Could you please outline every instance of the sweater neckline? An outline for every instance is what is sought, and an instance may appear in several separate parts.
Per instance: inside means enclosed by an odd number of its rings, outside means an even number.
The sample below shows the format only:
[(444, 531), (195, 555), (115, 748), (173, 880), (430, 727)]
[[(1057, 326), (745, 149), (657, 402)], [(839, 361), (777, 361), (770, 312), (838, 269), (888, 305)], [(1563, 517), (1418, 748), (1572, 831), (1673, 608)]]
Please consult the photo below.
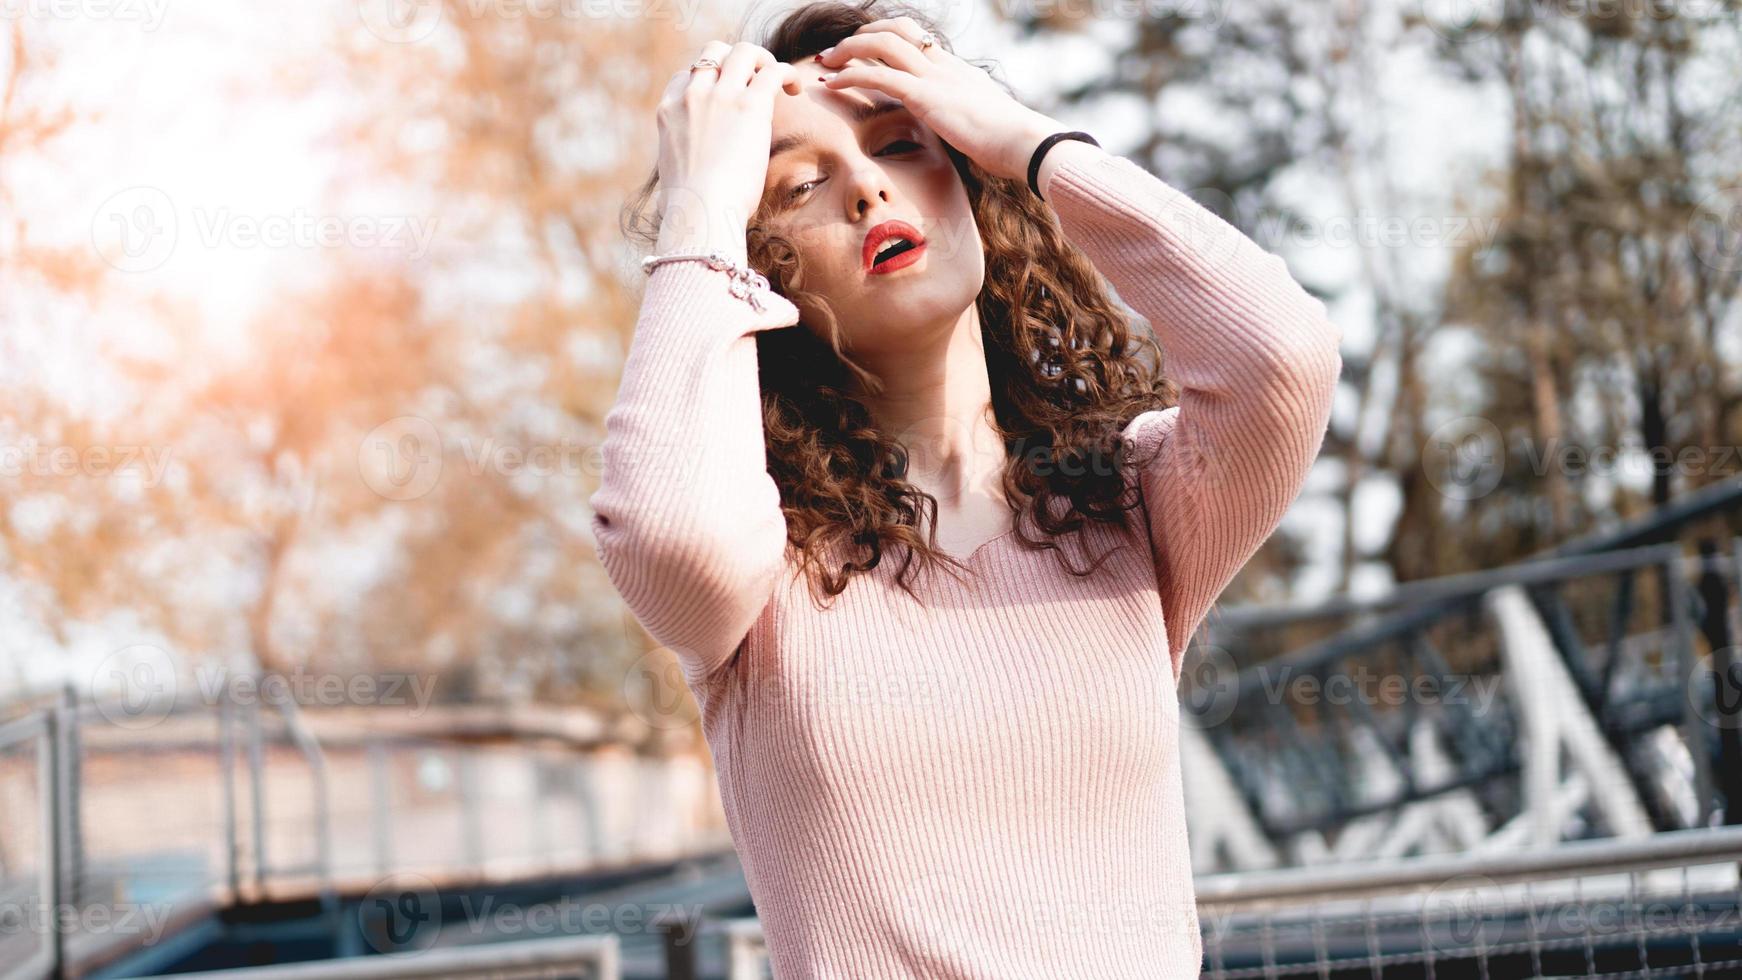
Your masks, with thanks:
[(990, 547), (1015, 533), (1016, 528), (1011, 527), (988, 539), (973, 548), (966, 556), (962, 556), (947, 552), (954, 559), (964, 565), (972, 565), (979, 556)]

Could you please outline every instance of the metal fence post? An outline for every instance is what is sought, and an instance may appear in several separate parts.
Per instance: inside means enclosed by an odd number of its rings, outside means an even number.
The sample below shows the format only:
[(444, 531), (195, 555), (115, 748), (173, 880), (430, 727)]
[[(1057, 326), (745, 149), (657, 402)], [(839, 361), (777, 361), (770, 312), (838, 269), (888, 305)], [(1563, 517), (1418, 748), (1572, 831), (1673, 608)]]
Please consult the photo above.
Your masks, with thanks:
[(220, 767), (228, 890), (230, 903), (238, 903), (241, 896), (241, 862), (238, 806), (235, 781), (236, 752), (236, 707), (229, 685), (225, 683), (219, 691), (220, 754), (219, 761)]
[[(255, 901), (263, 900), (266, 893), (266, 881), (269, 870), (269, 861), (265, 825), (265, 796), (261, 714), (258, 693), (247, 703), (248, 735), (248, 752), (252, 808), (251, 819), (252, 830)], [(258, 692), (258, 673), (256, 688)]]
[(467, 863), (470, 867), (482, 869), (485, 858), (485, 844), (476, 766), (473, 750), (463, 746), (456, 754), (456, 782), (460, 799), (462, 826), (462, 842)]
[(1714, 783), (1711, 772), (1711, 748), (1713, 740), (1707, 736), (1709, 725), (1694, 703), (1696, 692), (1689, 690), (1693, 682), (1696, 655), (1693, 640), (1693, 625), (1690, 613), (1691, 591), (1682, 572), (1682, 558), (1678, 555), (1666, 562), (1665, 567), (1675, 655), (1685, 692), (1683, 707), (1683, 731), (1693, 763), (1698, 826), (1706, 826), (1712, 812)]
[[(1724, 800), (1723, 823), (1732, 825), (1742, 824), (1742, 715), (1737, 714), (1742, 698), (1742, 662), (1736, 657), (1735, 634), (1731, 628), (1729, 594), (1717, 564), (1718, 553), (1715, 546), (1710, 549), (1711, 563), (1704, 566), (1702, 584), (1708, 605), (1708, 620), (1714, 632), (1721, 632), (1722, 643), (1713, 642), (1714, 720), (1718, 727), (1720, 770)], [(1731, 538), (1731, 566), (1735, 576), (1735, 590), (1742, 595), (1742, 537)], [(1702, 556), (1708, 554), (1702, 542)]]
[(56, 727), (56, 743), (60, 753), (56, 768), (58, 809), (55, 827), (56, 838), (64, 849), (60, 868), (62, 892), (59, 901), (82, 906), (82, 882), (85, 869), (82, 829), (81, 772), (81, 735), (78, 694), (70, 684), (63, 688), (61, 704), (57, 708), (61, 721)]
[(51, 863), (49, 878), (49, 926), (53, 976), (58, 980), (67, 974), (66, 938), (61, 911), (67, 907), (77, 908), (81, 906), (80, 879), (83, 869), (82, 841), (80, 835), (78, 695), (70, 684), (62, 688), (60, 700), (47, 711), (45, 738), (48, 750), (48, 780), (44, 831), (53, 838), (46, 852)]
[(377, 874), (384, 877), (389, 873), (393, 865), (390, 818), (392, 802), (390, 775), (385, 749), (380, 738), (374, 738), (369, 741), (366, 752), (370, 772), (371, 810), (371, 824)]
[(656, 924), (662, 936), (667, 980), (698, 980), (699, 976), (695, 940), (702, 922), (683, 908), (669, 910), (662, 914)]

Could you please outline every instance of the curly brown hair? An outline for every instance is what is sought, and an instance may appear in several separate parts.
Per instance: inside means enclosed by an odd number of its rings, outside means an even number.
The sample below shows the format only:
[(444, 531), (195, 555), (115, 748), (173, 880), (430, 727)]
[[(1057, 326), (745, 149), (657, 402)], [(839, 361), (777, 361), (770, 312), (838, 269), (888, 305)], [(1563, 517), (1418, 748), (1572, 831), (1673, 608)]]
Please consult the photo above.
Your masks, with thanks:
[[(985, 256), (984, 285), (976, 300), (987, 355), (994, 420), (1008, 453), (1001, 486), (1015, 507), (1016, 537), (1027, 549), (1059, 548), (1050, 538), (1084, 529), (1091, 521), (1126, 526), (1127, 512), (1142, 506), (1141, 486), (1123, 476), (1123, 428), (1137, 413), (1176, 404), (1178, 387), (1162, 377), (1160, 352), (1148, 331), (1135, 331), (1086, 256), (1065, 238), (1052, 211), (1020, 181), (989, 175), (948, 143), (943, 144), (968, 194)], [(755, 333), (768, 470), (778, 486), (791, 548), (796, 550), (816, 601), (842, 593), (853, 574), (876, 568), (891, 548), (902, 555), (896, 582), (911, 595), (914, 569), (966, 565), (936, 547), (937, 499), (906, 480), (907, 450), (879, 429), (865, 404), (850, 394), (855, 378), (864, 391), (880, 391), (879, 380), (852, 359), (824, 296), (803, 290), (802, 257), (792, 243), (760, 226), (761, 211), (747, 228), (748, 259), (776, 291), (802, 307), (823, 311), (821, 329), (788, 329)], [(814, 55), (874, 20), (906, 15), (935, 32), (946, 50), (954, 50), (924, 13), (885, 0), (826, 0), (796, 8), (776, 25), (762, 45), (783, 63)], [(658, 239), (659, 215), (650, 213), (659, 178), (655, 170), (625, 206), (623, 229), (649, 247)], [(1025, 508), (1044, 534), (1034, 541), (1024, 536), (1019, 518)], [(1073, 575), (1088, 576), (1105, 556), (1086, 569), (1072, 568), (1060, 549), (1059, 559)]]

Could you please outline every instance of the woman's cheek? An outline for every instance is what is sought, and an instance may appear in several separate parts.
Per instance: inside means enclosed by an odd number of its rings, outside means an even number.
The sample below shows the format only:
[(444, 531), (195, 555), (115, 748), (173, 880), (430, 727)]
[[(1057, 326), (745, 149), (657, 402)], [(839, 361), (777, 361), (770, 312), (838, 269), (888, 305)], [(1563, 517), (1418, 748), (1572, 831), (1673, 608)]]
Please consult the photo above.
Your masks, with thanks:
[(832, 285), (841, 279), (842, 273), (840, 256), (842, 248), (841, 235), (824, 226), (807, 230), (793, 239), (799, 250), (811, 289), (828, 293)]

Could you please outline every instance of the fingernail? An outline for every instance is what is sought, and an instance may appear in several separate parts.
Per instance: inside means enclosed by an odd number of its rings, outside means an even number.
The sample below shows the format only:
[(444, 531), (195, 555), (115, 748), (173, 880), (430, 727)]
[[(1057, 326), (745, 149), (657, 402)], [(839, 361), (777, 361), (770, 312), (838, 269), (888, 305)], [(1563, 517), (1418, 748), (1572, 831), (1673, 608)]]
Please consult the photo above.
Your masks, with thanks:
[(830, 72), (823, 75), (819, 76), (819, 80), (826, 82), (836, 77), (838, 73), (834, 72)]

